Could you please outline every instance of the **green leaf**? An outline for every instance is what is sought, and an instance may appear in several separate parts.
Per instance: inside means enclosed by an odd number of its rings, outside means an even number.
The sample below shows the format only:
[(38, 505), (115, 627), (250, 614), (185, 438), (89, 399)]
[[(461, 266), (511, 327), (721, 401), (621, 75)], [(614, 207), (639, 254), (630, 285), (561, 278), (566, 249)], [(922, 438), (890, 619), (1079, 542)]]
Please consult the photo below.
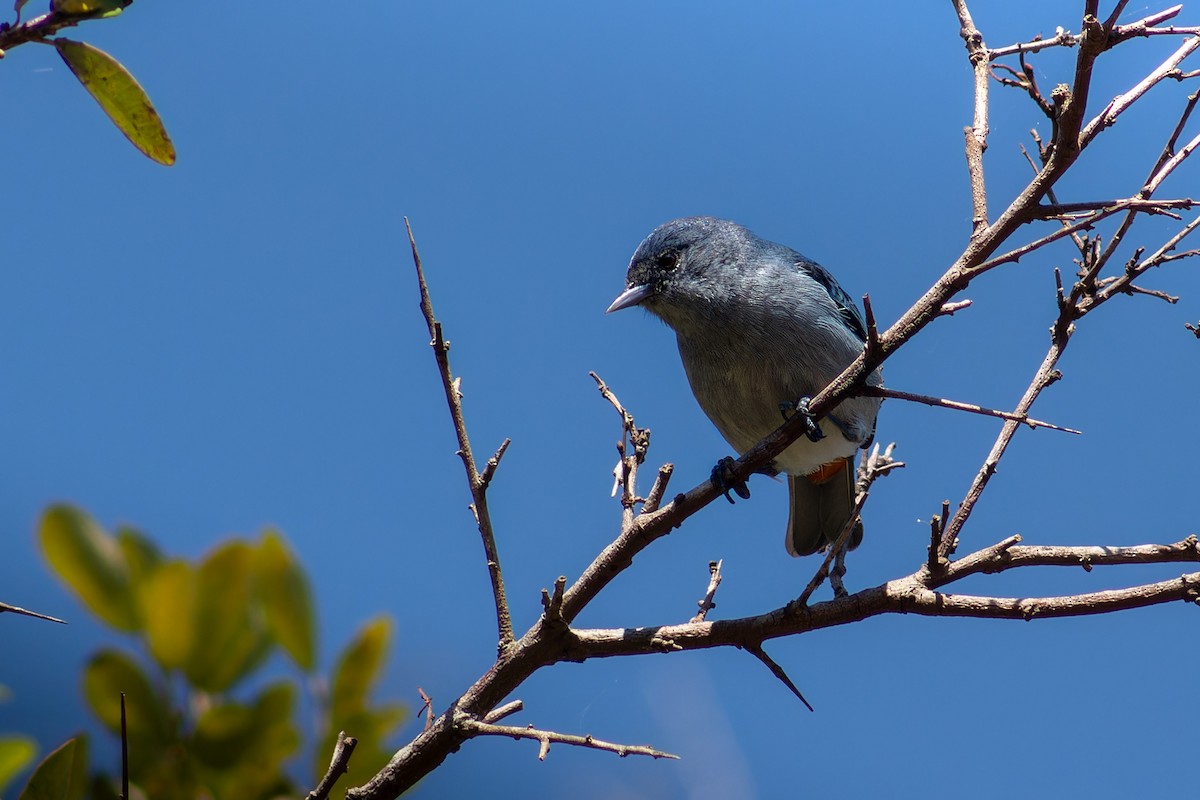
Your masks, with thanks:
[[(380, 615), (363, 626), (339, 657), (333, 674), (330, 695), (330, 714), (328, 726), (318, 742), (318, 763), (323, 762), (332, 748), (339, 729), (353, 734), (359, 742), (346, 777), (347, 785), (359, 785), (371, 777), (375, 770), (372, 766), (387, 760), (394, 749), (385, 747), (385, 741), (408, 715), (407, 707), (397, 704), (369, 705), (369, 696), (378, 679), (387, 656), (392, 630), (391, 617)], [(321, 768), (316, 771), (318, 779), (325, 769)]]
[(194, 570), (186, 561), (174, 560), (161, 565), (141, 586), (140, 597), (150, 653), (162, 668), (168, 670), (181, 668), (186, 664), (197, 638), (193, 620), (195, 616), (196, 594)]
[(197, 721), (189, 752), (203, 762), (206, 766), (215, 770), (228, 770), (237, 764), (258, 733), (252, 709), (236, 703), (226, 703), (211, 707), (204, 711)]
[(184, 667), (186, 676), (196, 687), (212, 692), (222, 692), (253, 670), (269, 652), (271, 645), (254, 593), (254, 567), (255, 549), (245, 541), (231, 541), (219, 547), (201, 563), (196, 573), (196, 590), (193, 621), (194, 630), (203, 634), (195, 638)]
[[(68, 16), (81, 16), (110, 17), (115, 16), (132, 3), (132, 0), (51, 0), (51, 10), (57, 13)], [(22, 4), (26, 0), (19, 0)]]
[(102, 620), (118, 630), (135, 631), (141, 626), (132, 589), (129, 570), (123, 553), (116, 540), (105, 532), (84, 512), (71, 506), (61, 504), (51, 506), (44, 515), (40, 528), (40, 540), (43, 551), (52, 568), (67, 585), (78, 594), (86, 606)]
[(37, 743), (29, 737), (15, 735), (0, 737), (0, 796), (2, 796), (5, 788), (17, 774), (26, 768), (36, 755), (37, 751)]
[(88, 44), (62, 38), (53, 39), (60, 56), (109, 117), (134, 146), (154, 161), (169, 166), (175, 162), (176, 154), (172, 143), (159, 116), (147, 94), (128, 71), (110, 55)]
[(37, 767), (20, 796), (20, 800), (81, 800), (87, 784), (87, 739), (82, 735), (68, 740), (44, 759)]
[(391, 617), (381, 614), (364, 625), (340, 656), (334, 672), (331, 693), (331, 715), (333, 719), (340, 719), (363, 709), (370, 691), (378, 679), (387, 651), (391, 635)]
[(300, 738), (291, 721), (296, 692), (295, 686), (286, 682), (277, 682), (265, 688), (255, 700), (253, 707), (230, 703), (214, 706), (206, 711), (198, 720), (191, 751), (211, 768), (219, 770), (235, 770), (243, 763), (251, 764), (260, 771), (265, 765), (282, 763), (298, 746)]
[(140, 583), (152, 574), (163, 561), (162, 553), (155, 544), (143, 533), (129, 526), (119, 526), (116, 532), (117, 542), (124, 556), (132, 580), (134, 584)]
[(315, 665), (316, 636), (312, 598), (307, 576), (288, 548), (281, 535), (275, 529), (267, 529), (257, 549), (256, 566), (259, 595), (265, 608), (267, 625), (277, 641), (302, 670), (310, 673)]
[(120, 696), (122, 692), (126, 694), (127, 726), (130, 739), (137, 738), (144, 741), (164, 742), (170, 734), (170, 710), (164, 707), (153, 687), (138, 664), (128, 655), (112, 649), (98, 651), (84, 668), (83, 685), (85, 697), (93, 712), (110, 732), (120, 735)]

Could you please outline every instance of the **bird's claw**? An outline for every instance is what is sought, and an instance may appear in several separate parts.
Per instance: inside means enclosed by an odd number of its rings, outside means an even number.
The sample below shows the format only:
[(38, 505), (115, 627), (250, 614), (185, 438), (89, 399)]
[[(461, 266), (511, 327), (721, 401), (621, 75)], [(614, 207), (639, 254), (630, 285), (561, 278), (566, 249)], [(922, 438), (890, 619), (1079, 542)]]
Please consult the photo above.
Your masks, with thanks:
[(811, 441), (821, 441), (824, 437), (824, 433), (809, 409), (809, 405), (812, 401), (812, 397), (803, 397), (792, 403), (780, 403), (779, 408), (784, 414), (784, 420), (788, 419), (788, 411), (804, 417), (804, 435)]
[(737, 481), (732, 480), (732, 469), (735, 462), (733, 458), (728, 456), (718, 461), (711, 473), (711, 483), (725, 498), (731, 505), (735, 502), (729, 493), (731, 490), (743, 499), (750, 499), (750, 491), (745, 480)]

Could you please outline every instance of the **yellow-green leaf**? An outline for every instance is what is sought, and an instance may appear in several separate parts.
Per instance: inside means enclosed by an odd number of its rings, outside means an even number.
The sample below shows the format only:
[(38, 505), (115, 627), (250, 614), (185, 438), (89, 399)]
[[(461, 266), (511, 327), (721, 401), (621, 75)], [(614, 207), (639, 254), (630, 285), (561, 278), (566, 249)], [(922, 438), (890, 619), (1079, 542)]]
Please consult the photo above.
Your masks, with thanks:
[(249, 673), (268, 653), (271, 645), (254, 592), (254, 548), (246, 542), (232, 541), (221, 546), (203, 560), (196, 573), (193, 628), (202, 635), (196, 636), (183, 669), (189, 680), (199, 688), (213, 692), (221, 692)]
[(259, 732), (256, 728), (253, 712), (249, 707), (235, 703), (223, 703), (206, 709), (197, 720), (193, 737), (189, 747), (190, 752), (206, 766), (216, 770), (227, 770), (236, 765)]
[(164, 741), (170, 732), (169, 710), (164, 707), (149, 680), (135, 661), (126, 654), (106, 648), (94, 655), (85, 667), (83, 683), (85, 697), (93, 712), (112, 733), (120, 734), (120, 694), (126, 694), (127, 726), (130, 737), (159, 742)]
[(288, 548), (281, 535), (275, 529), (268, 529), (259, 544), (256, 556), (256, 566), (259, 594), (264, 606), (268, 626), (277, 641), (303, 671), (311, 672), (315, 665), (315, 621), (310, 587), (305, 573)]
[(4, 790), (8, 783), (20, 772), (26, 768), (36, 755), (37, 749), (36, 741), (28, 737), (15, 735), (0, 737), (0, 796), (3, 796)]
[(197, 630), (193, 625), (195, 614), (195, 577), (191, 567), (187, 562), (175, 560), (161, 565), (141, 586), (140, 597), (150, 653), (165, 670), (176, 669), (184, 666), (195, 643)]
[(76, 592), (90, 610), (108, 624), (122, 631), (133, 631), (139, 629), (140, 623), (127, 564), (123, 553), (114, 538), (105, 532), (83, 511), (67, 505), (54, 505), (46, 511), (40, 527), (40, 540), (44, 553), (52, 568), (67, 585)]
[[(51, 0), (51, 10), (57, 13), (69, 16), (86, 16), (109, 17), (117, 15), (126, 7), (131, 4), (133, 0)], [(26, 0), (19, 0), (22, 4)]]
[(276, 682), (265, 687), (255, 699), (252, 706), (229, 703), (213, 706), (198, 719), (191, 749), (209, 768), (228, 771), (236, 769), (242, 763), (251, 765), (261, 773), (267, 765), (281, 764), (298, 746), (301, 738), (292, 721), (296, 690), (289, 682)]
[(20, 800), (78, 800), (83, 797), (87, 780), (87, 740), (83, 735), (68, 740), (44, 759), (37, 767), (20, 796)]
[(60, 56), (109, 117), (134, 146), (153, 160), (164, 165), (173, 165), (176, 157), (174, 147), (157, 112), (145, 91), (125, 68), (108, 54), (88, 44), (68, 39), (59, 38), (53, 40)]
[(386, 655), (391, 635), (391, 618), (381, 614), (364, 625), (340, 656), (334, 672), (331, 693), (331, 715), (336, 720), (356, 712), (365, 707), (367, 697), (377, 680)]
[(156, 545), (143, 533), (129, 526), (119, 526), (116, 531), (116, 536), (119, 547), (124, 555), (131, 579), (135, 585), (149, 576), (163, 560), (161, 553)]

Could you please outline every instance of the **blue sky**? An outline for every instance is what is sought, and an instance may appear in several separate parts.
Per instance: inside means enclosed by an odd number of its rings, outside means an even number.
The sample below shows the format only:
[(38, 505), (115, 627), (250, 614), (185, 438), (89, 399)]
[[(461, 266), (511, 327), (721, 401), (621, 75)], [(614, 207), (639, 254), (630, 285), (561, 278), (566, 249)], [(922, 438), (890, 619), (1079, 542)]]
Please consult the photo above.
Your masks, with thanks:
[[(881, 324), (900, 315), (960, 253), (971, 225), (961, 128), (970, 121), (970, 74), (950, 3), (789, 4), (370, 3), (341, 7), (143, 2), (74, 33), (121, 58), (154, 98), (180, 153), (171, 170), (144, 160), (111, 127), (50, 48), (22, 46), (0, 64), (6, 111), (6, 268), (0, 275), (1, 599), (71, 619), (65, 628), (5, 617), (0, 730), (34, 730), (48, 748), (87, 722), (77, 671), (105, 634), (51, 575), (34, 547), (34, 523), (52, 500), (77, 502), (105, 524), (134, 523), (172, 552), (196, 557), (224, 537), (279, 526), (309, 569), (320, 606), (322, 665), (366, 618), (384, 610), (397, 617), (397, 644), (381, 695), (416, 703), (419, 685), (443, 708), (491, 663), (495, 643), (486, 572), (418, 303), (401, 217), (411, 217), (463, 389), (476, 452), (513, 438), (490, 498), (517, 628), (536, 620), (539, 589), (562, 573), (573, 579), (617, 530), (620, 506), (608, 496), (619, 422), (586, 375), (596, 369), (653, 435), (650, 461), (676, 463), (675, 488), (695, 486), (729, 450), (691, 399), (669, 330), (639, 311), (605, 317), (636, 243), (658, 223), (685, 214), (725, 215), (828, 266), (853, 297), (869, 291)], [(1114, 616), (1033, 624), (889, 617), (769, 645), (818, 711), (810, 715), (750, 656), (728, 651), (562, 665), (537, 675), (518, 693), (527, 710), (512, 721), (680, 752), (681, 762), (626, 759), (559, 746), (539, 765), (533, 744), (471, 741), (412, 795), (583, 798), (777, 797), (816, 794), (958, 797), (1171, 795), (1193, 784), (1193, 765), (1177, 756), (1199, 708), (1185, 687), (1198, 656), (1196, 610), (1181, 604)], [(1085, 321), (1035, 415), (1086, 433), (1022, 432), (964, 534), (963, 552), (1019, 532), (1032, 544), (1176, 542), (1198, 527), (1194, 471), (1200, 345), (1182, 326), (1200, 319), (1200, 278), (1186, 261), (1142, 281), (1184, 298), (1174, 307), (1143, 297), (1120, 299)], [(764, 612), (794, 598), (818, 564), (784, 554), (785, 487), (758, 478), (750, 502), (714, 504), (646, 553), (577, 622), (602, 627), (681, 622), (692, 614), (713, 558), (726, 562), (715, 618)], [(1052, 267), (1072, 268), (1065, 245), (986, 276), (967, 292), (973, 309), (935, 323), (885, 367), (895, 388), (1011, 408), (1041, 361), (1054, 312)], [(909, 573), (923, 560), (930, 513), (961, 498), (999, 428), (992, 420), (887, 402), (878, 432), (909, 465), (874, 490), (848, 583), (858, 589)], [(1191, 86), (1166, 85), (1104, 135), (1059, 192), (1065, 202), (1136, 192)], [(994, 210), (1028, 178), (1018, 145), (1045, 124), (1015, 91), (995, 89), (988, 168)], [(1125, 586), (1182, 569), (1048, 570), (974, 578), (959, 591), (1007, 595), (1053, 594)], [(976, 21), (994, 47), (1078, 24), (1076, 3), (974, 3)], [(1100, 63), (1096, 105), (1133, 84), (1168, 55), (1170, 41), (1136, 41)], [(1072, 54), (1036, 59), (1043, 88), (1067, 79)], [(1190, 164), (1161, 193), (1184, 196), (1197, 180)], [(1156, 220), (1135, 243), (1158, 246), (1170, 228)]]

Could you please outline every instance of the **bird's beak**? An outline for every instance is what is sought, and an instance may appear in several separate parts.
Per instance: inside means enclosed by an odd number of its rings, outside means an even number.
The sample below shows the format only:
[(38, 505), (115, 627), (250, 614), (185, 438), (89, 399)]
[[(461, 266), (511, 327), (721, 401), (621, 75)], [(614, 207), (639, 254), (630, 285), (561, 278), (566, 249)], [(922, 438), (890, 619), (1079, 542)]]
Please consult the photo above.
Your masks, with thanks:
[(610, 313), (640, 304), (644, 300), (652, 294), (652, 288), (649, 284), (644, 284), (630, 287), (620, 294), (607, 309), (606, 313)]

